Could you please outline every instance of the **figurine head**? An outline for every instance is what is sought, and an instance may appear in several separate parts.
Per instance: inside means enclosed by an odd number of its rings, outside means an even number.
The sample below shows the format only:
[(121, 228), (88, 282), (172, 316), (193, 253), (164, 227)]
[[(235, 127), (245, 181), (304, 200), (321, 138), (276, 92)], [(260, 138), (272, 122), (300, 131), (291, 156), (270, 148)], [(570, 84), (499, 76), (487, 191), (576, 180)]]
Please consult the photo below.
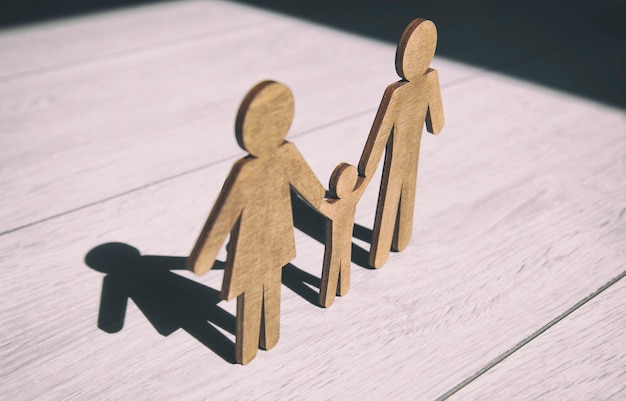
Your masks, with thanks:
[(434, 56), (437, 43), (437, 31), (435, 25), (432, 21), (419, 18), (414, 20), (405, 28), (398, 45), (396, 55), (396, 70), (399, 76), (408, 81), (412, 81), (417, 79), (425, 74)]
[(294, 99), (291, 91), (286, 85), (272, 81), (263, 81), (254, 86), (243, 99), (236, 118), (235, 131), (238, 144), (252, 156), (259, 157), (272, 155), (284, 141), (292, 121), (294, 113)]
[(341, 199), (349, 195), (355, 188), (358, 177), (358, 172), (355, 166), (345, 163), (340, 163), (334, 170), (330, 178), (329, 187), (331, 193), (333, 197)]

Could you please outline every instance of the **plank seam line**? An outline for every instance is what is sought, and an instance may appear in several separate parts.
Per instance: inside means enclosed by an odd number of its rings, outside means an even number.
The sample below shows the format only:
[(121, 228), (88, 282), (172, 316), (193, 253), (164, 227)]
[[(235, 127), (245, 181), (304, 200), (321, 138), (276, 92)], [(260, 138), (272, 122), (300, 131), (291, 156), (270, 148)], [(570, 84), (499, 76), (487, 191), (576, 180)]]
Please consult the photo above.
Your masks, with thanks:
[(484, 374), (495, 366), (503, 361), (511, 355), (535, 339), (575, 311), (615, 284), (626, 276), (626, 270), (575, 304), (564, 312), (508, 350), (498, 356), (484, 366), (472, 375), (468, 377), (442, 395), (435, 399), (437, 401), (442, 401), (447, 399)]
[(226, 161), (232, 159), (232, 156), (231, 156), (203, 165), (160, 179), (104, 198), (76, 207), (72, 209), (49, 216), (36, 221), (13, 228), (0, 233), (1, 236), (8, 234), (27, 228), (61, 217), (71, 214), (96, 205), (139, 191), (180, 177), (205, 169), (212, 166)]
[[(148, 183), (89, 203), (43, 218), (42, 219), (0, 232), (0, 237), (18, 231), (74, 213), (96, 205), (140, 191), (150, 187), (154, 186), (209, 168), (213, 166), (236, 158), (242, 155), (238, 154), (225, 157), (221, 159), (163, 178)], [(332, 125), (350, 120), (371, 112), (376, 109), (370, 109), (356, 113), (340, 119), (318, 126), (290, 136), (290, 138), (296, 138), (305, 136)]]
[[(90, 203), (29, 223), (1, 232), (0, 236), (12, 233), (56, 218), (61, 217), (110, 200), (121, 197), (134, 192), (189, 174), (193, 173), (223, 162), (237, 156), (230, 156), (211, 163), (207, 164), (158, 180)], [(335, 124), (347, 121), (354, 118), (362, 116), (363, 114), (375, 112), (378, 108), (374, 108), (353, 114), (348, 116), (304, 131), (298, 134), (291, 135), (290, 138), (295, 138), (304, 136)], [(485, 69), (469, 76), (458, 79), (441, 85), (441, 89), (449, 88), (480, 77), (485, 73), (492, 71), (497, 71), (497, 67)], [(523, 64), (536, 58), (544, 56), (554, 51), (557, 46), (550, 46), (548, 48), (519, 60)], [(182, 38), (171, 41), (175, 43), (189, 39), (194, 40), (207, 35), (203, 34), (192, 37)], [(515, 62), (502, 67), (505, 69), (515, 66)], [(152, 45), (147, 45), (146, 48), (159, 46), (162, 44), (154, 44)], [(132, 53), (131, 49), (117, 53)], [(573, 42), (565, 43), (565, 46), (571, 46)], [(86, 59), (79, 62), (88, 62), (92, 59)], [(243, 27), (245, 27), (256, 24), (252, 23)], [(0, 77), (1, 83), (5, 77)], [(96, 59), (102, 56), (95, 56)]]

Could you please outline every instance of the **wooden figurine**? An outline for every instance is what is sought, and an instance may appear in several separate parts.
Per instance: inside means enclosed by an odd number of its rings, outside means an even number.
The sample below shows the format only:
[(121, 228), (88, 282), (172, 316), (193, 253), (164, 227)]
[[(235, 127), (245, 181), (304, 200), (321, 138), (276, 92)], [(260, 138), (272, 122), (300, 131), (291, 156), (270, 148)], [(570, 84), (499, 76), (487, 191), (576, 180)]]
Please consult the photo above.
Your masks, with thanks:
[(325, 307), (331, 306), (335, 299), (335, 295), (344, 296), (348, 291), (350, 283), (350, 273), (352, 246), (352, 235), (354, 224), (356, 206), (365, 189), (364, 179), (359, 177), (356, 167), (346, 163), (341, 163), (336, 167), (331, 176), (329, 186), (331, 197), (322, 204), (320, 211), (327, 217), (326, 226), (326, 243), (321, 281), (319, 304)]
[(365, 185), (370, 180), (385, 150), (385, 157), (373, 232), (369, 263), (378, 269), (386, 262), (391, 248), (401, 252), (408, 244), (412, 229), (420, 141), (424, 122), (429, 132), (437, 134), (443, 129), (444, 120), (438, 75), (436, 70), (428, 68), (434, 55), (437, 42), (437, 32), (433, 22), (425, 19), (415, 19), (404, 30), (397, 48), (396, 57), (396, 72), (403, 79), (388, 86), (384, 94), (369, 135), (358, 166), (360, 176), (365, 177)]
[(250, 154), (237, 161), (234, 165), (188, 259), (188, 267), (196, 273), (203, 274), (212, 267), (217, 254), (226, 237), (230, 234), (221, 297), (227, 301), (237, 296), (235, 359), (242, 364), (247, 364), (255, 357), (258, 347), (269, 349), (275, 346), (279, 337), (281, 283), (282, 267), (295, 257), (294, 227), (290, 198), (290, 185), (313, 207), (318, 210), (324, 198), (325, 190), (294, 144), (284, 140), (292, 121), (294, 112), (294, 99), (288, 86), (272, 81), (263, 81), (252, 88), (243, 100), (237, 115), (235, 128), (237, 143)]

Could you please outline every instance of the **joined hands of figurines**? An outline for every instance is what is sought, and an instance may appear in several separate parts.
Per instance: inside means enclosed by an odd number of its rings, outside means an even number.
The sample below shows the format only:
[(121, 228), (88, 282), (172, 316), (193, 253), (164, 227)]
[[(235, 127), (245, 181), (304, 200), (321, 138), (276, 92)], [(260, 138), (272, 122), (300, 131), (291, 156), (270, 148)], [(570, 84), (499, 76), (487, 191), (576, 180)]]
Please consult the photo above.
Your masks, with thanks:
[(384, 94), (357, 168), (347, 163), (340, 163), (332, 173), (329, 184), (331, 197), (324, 200), (325, 190), (294, 144), (285, 140), (294, 112), (294, 100), (288, 86), (272, 81), (264, 81), (253, 87), (243, 99), (237, 115), (235, 129), (237, 142), (249, 154), (235, 163), (202, 230), (188, 259), (188, 268), (200, 275), (210, 270), (220, 249), (228, 236), (227, 255), (221, 297), (227, 301), (237, 296), (235, 359), (245, 365), (254, 358), (258, 348), (269, 349), (277, 344), (280, 328), (280, 297), (282, 268), (295, 257), (295, 244), (290, 192), (291, 187), (312, 207), (326, 217), (326, 240), (319, 299), (321, 306), (330, 307), (337, 295), (346, 295), (350, 284), (351, 249), (356, 206), (375, 172), (384, 152), (385, 156), (370, 253), (370, 264), (378, 269), (385, 263), (391, 249), (399, 251), (407, 246), (411, 234), (420, 143), (424, 122), (429, 132), (436, 134), (441, 131), (444, 121), (437, 71), (428, 67), (435, 53), (437, 38), (435, 25), (429, 20), (415, 19), (406, 27), (398, 45), (396, 56), (396, 69), (401, 80), (388, 86)]

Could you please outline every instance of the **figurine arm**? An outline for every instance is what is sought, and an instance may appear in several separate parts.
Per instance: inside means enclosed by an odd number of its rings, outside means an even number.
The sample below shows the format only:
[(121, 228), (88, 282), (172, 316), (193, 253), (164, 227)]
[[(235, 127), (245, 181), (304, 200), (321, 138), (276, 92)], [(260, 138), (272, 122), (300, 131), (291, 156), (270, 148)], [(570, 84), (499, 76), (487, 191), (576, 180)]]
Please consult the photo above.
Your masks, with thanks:
[(395, 119), (394, 112), (394, 102), (393, 93), (403, 82), (398, 82), (388, 86), (383, 96), (359, 162), (358, 169), (360, 177), (366, 177), (366, 182), (363, 183), (365, 187), (373, 175), (380, 160), (394, 126)]
[(123, 327), (125, 319), (129, 295), (129, 281), (113, 274), (107, 274), (103, 280), (99, 314), (98, 319), (98, 328), (108, 333), (115, 333), (120, 331)]
[(367, 187), (371, 179), (371, 174), (369, 177), (365, 177), (359, 176), (356, 183), (354, 191), (353, 191), (358, 199), (360, 199)]
[(301, 195), (308, 204), (316, 210), (320, 212), (320, 208), (325, 196), (325, 189), (306, 161), (293, 143), (286, 141), (281, 146), (285, 158), (286, 166), (289, 182), (292, 188)]
[(205, 224), (187, 261), (188, 268), (197, 274), (203, 274), (210, 270), (213, 266), (218, 253), (226, 238), (236, 223), (242, 211), (242, 207), (235, 193), (237, 189), (237, 178), (240, 172), (244, 159), (236, 163), (227, 179), (209, 216)]
[[(330, 220), (334, 220), (341, 217), (341, 215), (346, 210), (345, 207), (356, 207), (366, 188), (369, 181), (366, 177), (362, 177), (358, 176), (356, 181), (355, 186), (350, 193), (341, 198), (333, 197), (327, 199), (323, 201), (319, 209), (322, 214)], [(331, 178), (331, 188), (337, 183), (333, 184), (333, 178)], [(338, 205), (340, 201), (342, 205)], [(348, 163), (341, 163), (344, 164)]]
[(437, 70), (429, 69), (426, 75), (428, 84), (430, 88), (430, 97), (425, 121), (428, 132), (435, 134), (438, 134), (442, 131), (444, 123), (444, 118), (441, 93)]
[(319, 208), (320, 213), (324, 215), (327, 219), (333, 220), (336, 218), (335, 213), (336, 208), (335, 210), (334, 204), (337, 200), (330, 198), (332, 199), (327, 199), (322, 202)]

